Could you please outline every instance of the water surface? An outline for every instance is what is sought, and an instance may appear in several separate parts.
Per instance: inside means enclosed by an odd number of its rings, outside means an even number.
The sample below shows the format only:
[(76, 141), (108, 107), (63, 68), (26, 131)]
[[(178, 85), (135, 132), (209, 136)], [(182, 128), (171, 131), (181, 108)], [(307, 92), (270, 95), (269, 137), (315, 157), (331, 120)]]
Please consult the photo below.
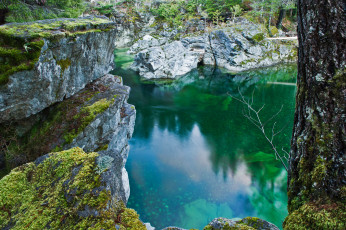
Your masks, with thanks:
[(136, 209), (144, 222), (149, 222), (158, 229), (172, 225), (184, 228), (194, 228), (201, 229), (215, 217), (238, 218), (254, 216), (270, 221), (281, 228), (282, 222), (287, 214), (287, 204), (286, 185), (287, 175), (282, 165), (275, 159), (271, 147), (257, 128), (243, 116), (244, 105), (228, 96), (228, 94), (238, 97), (242, 94), (248, 100), (253, 100), (253, 107), (258, 108), (265, 106), (260, 114), (263, 121), (269, 119), (283, 106), (282, 112), (266, 125), (269, 135), (274, 121), (277, 128), (283, 130), (274, 140), (279, 149), (283, 148), (288, 151), (291, 137), (295, 99), (295, 86), (296, 66), (281, 66), (252, 71), (236, 75), (232, 75), (220, 70), (207, 67), (197, 69), (169, 85), (141, 84), (138, 74), (126, 69), (133, 59), (118, 49), (116, 59), (117, 68), (114, 73), (123, 76), (125, 84), (132, 87), (129, 103), (136, 105), (137, 116), (134, 134), (130, 142), (131, 149), (126, 167), (129, 173), (131, 192), (128, 207)]

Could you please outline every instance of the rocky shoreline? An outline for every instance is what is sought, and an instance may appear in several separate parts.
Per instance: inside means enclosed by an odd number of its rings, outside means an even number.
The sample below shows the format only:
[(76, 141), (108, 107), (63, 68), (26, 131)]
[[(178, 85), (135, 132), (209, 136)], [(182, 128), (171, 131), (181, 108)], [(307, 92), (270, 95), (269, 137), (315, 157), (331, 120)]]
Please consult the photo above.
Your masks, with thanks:
[(188, 34), (183, 36), (177, 37), (177, 31), (173, 30), (169, 32), (161, 32), (159, 36), (146, 35), (138, 41), (130, 48), (129, 52), (135, 54), (134, 64), (130, 67), (137, 72), (138, 70), (140, 76), (145, 79), (173, 79), (187, 73), (201, 65), (210, 65), (224, 68), (233, 73), (261, 67), (266, 67), (282, 63), (291, 63), (297, 61), (297, 40), (277, 39), (269, 39), (268, 35), (260, 29), (258, 26), (244, 19), (236, 23), (223, 28), (218, 28), (210, 32), (200, 32), (195, 35)]
[[(125, 166), (129, 151), (129, 141), (133, 132), (136, 114), (135, 107), (126, 103), (131, 89), (122, 84), (122, 78), (107, 73), (113, 68), (113, 52), (116, 42), (118, 28), (115, 23), (103, 17), (88, 17), (76, 19), (58, 19), (39, 21), (28, 23), (16, 23), (0, 26), (0, 44), (2, 48), (0, 63), (7, 70), (1, 75), (0, 94), (0, 127), (2, 131), (0, 138), (0, 169), (13, 170), (0, 180), (0, 229), (36, 228), (55, 229), (91, 228), (106, 229), (155, 229), (148, 224), (144, 224), (134, 210), (125, 207), (130, 194), (129, 182)], [(155, 51), (163, 46), (170, 56), (165, 53), (165, 58), (174, 62), (160, 65), (155, 73), (148, 71), (144, 73), (162, 77), (165, 68), (172, 73), (165, 76), (174, 77), (189, 71), (200, 63), (207, 64), (218, 62), (220, 67), (224, 57), (221, 48), (215, 53), (205, 45), (206, 39), (219, 46), (229, 44), (215, 36), (227, 36), (225, 31), (216, 31), (210, 34), (165, 43), (158, 39), (150, 39), (146, 45), (148, 35), (136, 43), (138, 47), (149, 46), (145, 49), (139, 48), (137, 56), (146, 55), (145, 52), (155, 56)], [(205, 229), (278, 229), (274, 225), (260, 219), (248, 217), (238, 221), (221, 218), (214, 219)], [(8, 47), (8, 39), (13, 39), (12, 43)], [(169, 227), (165, 229), (181, 229), (176, 227)], [(187, 57), (181, 59), (182, 54)], [(244, 39), (242, 46), (246, 44)]]

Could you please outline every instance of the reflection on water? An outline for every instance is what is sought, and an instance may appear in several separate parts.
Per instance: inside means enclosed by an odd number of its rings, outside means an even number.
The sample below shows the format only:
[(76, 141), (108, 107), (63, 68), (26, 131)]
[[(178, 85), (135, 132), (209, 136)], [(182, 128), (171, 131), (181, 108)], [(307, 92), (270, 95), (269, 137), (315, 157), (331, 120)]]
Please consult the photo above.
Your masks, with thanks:
[[(237, 75), (232, 75), (206, 67), (195, 70), (170, 85), (141, 84), (137, 75), (133, 72), (124, 69), (132, 59), (122, 53), (118, 55), (116, 74), (123, 76), (124, 83), (132, 87), (129, 103), (136, 105), (137, 115), (134, 135), (130, 142), (131, 148), (126, 167), (129, 173), (131, 192), (128, 206), (137, 210), (142, 220), (150, 223), (159, 229), (171, 225), (187, 228), (202, 228), (215, 217), (238, 218), (249, 216), (256, 216), (267, 220), (281, 227), (283, 219), (287, 215), (286, 172), (280, 163), (276, 161), (270, 146), (260, 132), (242, 115), (243, 105), (229, 97), (227, 93), (239, 97), (239, 91), (248, 99), (254, 98), (254, 107), (258, 108), (266, 104), (261, 115), (264, 120), (268, 119), (284, 105), (283, 110), (276, 119), (278, 127), (286, 126), (284, 130), (276, 139), (276, 145), (289, 150), (290, 139), (293, 121), (295, 86), (296, 67), (283, 66), (253, 71)], [(270, 132), (273, 122), (269, 122), (266, 127)]]

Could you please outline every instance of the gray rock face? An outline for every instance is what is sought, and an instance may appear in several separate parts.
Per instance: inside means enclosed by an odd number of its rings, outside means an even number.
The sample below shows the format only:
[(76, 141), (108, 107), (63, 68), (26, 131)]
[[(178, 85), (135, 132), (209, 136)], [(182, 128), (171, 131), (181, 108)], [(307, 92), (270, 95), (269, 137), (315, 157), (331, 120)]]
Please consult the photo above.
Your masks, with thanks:
[[(100, 156), (96, 159), (101, 171), (104, 169), (108, 169), (106, 172), (102, 173), (102, 179), (107, 185), (107, 189), (108, 189), (126, 204), (130, 195), (130, 191), (128, 175), (125, 166), (129, 151), (128, 141), (132, 136), (134, 129), (136, 113), (134, 106), (127, 104), (127, 100), (130, 92), (130, 88), (122, 85), (122, 78), (108, 74), (93, 83), (94, 87), (108, 87), (101, 97), (111, 99), (116, 95), (114, 103), (110, 105), (108, 109), (98, 115), (72, 142), (72, 143), (63, 147), (65, 149), (69, 149), (73, 147), (80, 147), (87, 152), (98, 151)], [(97, 151), (104, 145), (108, 145), (107, 150)]]
[[(28, 117), (39, 112), (52, 104), (63, 100), (70, 97), (85, 87), (85, 85), (109, 72), (112, 68), (114, 56), (112, 51), (115, 47), (112, 37), (116, 36), (116, 29), (111, 29), (101, 32), (89, 32), (78, 34), (75, 36), (64, 36), (58, 39), (50, 39), (43, 38), (44, 42), (39, 59), (32, 70), (17, 72), (10, 76), (7, 84), (0, 87), (0, 123), (10, 120), (16, 120)], [(109, 22), (95, 26), (95, 29), (102, 29), (115, 23)], [(49, 19), (44, 22), (50, 22)]]
[(296, 50), (297, 41), (274, 39), (267, 39), (264, 33), (259, 30), (256, 25), (249, 22), (243, 22), (232, 27), (228, 27), (198, 36), (183, 38), (179, 41), (174, 41), (168, 42), (166, 38), (156, 39), (150, 36), (144, 38), (133, 45), (130, 51), (136, 53), (132, 69), (139, 72), (140, 76), (147, 79), (158, 78), (174, 78), (183, 75), (197, 67), (198, 64), (213, 65), (225, 68), (232, 72), (238, 72), (254, 68), (269, 66), (280, 63), (296, 61)]
[(155, 19), (151, 14), (145, 13), (141, 14), (141, 13), (138, 15), (139, 19), (138, 19), (134, 22), (130, 22), (128, 16), (119, 12), (114, 16), (112, 16), (109, 18), (117, 24), (117, 36), (114, 37), (114, 41), (117, 48), (129, 47), (130, 46), (134, 44), (135, 40), (146, 35), (151, 33), (155, 31), (155, 29), (150, 27), (150, 25), (154, 23)]
[[(70, 149), (76, 147), (80, 147), (86, 152), (99, 152), (97, 159), (99, 170), (102, 174), (102, 178), (111, 194), (121, 200), (126, 204), (130, 194), (129, 181), (125, 166), (129, 151), (128, 141), (132, 136), (134, 128), (136, 113), (134, 106), (127, 104), (130, 88), (122, 84), (122, 78), (120, 77), (107, 74), (89, 85), (84, 89), (67, 99), (40, 113), (12, 124), (14, 130), (16, 130), (21, 140), (25, 137), (29, 137), (27, 142), (19, 142), (18, 145), (23, 146), (27, 146), (15, 153), (12, 162), (7, 162), (9, 166), (16, 166), (26, 163), (55, 149), (64, 150)], [(7, 153), (0, 149), (0, 156), (6, 156)], [(66, 142), (66, 137), (72, 134), (73, 138)], [(33, 129), (39, 136), (32, 138)], [(91, 109), (87, 112), (86, 108), (96, 108)], [(49, 119), (54, 116), (56, 119)], [(88, 122), (84, 123), (87, 117)]]
[(134, 54), (142, 50), (148, 49), (152, 47), (162, 46), (163, 45), (168, 42), (168, 39), (164, 38), (164, 37), (157, 39), (153, 37), (150, 35), (145, 35), (144, 37), (134, 44), (133, 44), (128, 52), (132, 54)]
[[(192, 69), (197, 68), (199, 62), (201, 62), (203, 58), (204, 50), (202, 49), (194, 49), (184, 45), (182, 41), (175, 41), (162, 46), (151, 47), (141, 51), (135, 57), (134, 62), (131, 68), (138, 72), (143, 77), (147, 79), (160, 78), (174, 78), (185, 74), (191, 71)], [(157, 39), (152, 38), (150, 45), (160, 43)], [(137, 48), (138, 43), (133, 46)]]
[(210, 229), (216, 230), (223, 229), (227, 226), (227, 227), (231, 227), (235, 228), (237, 224), (235, 221), (229, 219), (223, 218), (215, 218), (215, 219), (211, 221), (211, 222), (207, 225), (211, 227)]

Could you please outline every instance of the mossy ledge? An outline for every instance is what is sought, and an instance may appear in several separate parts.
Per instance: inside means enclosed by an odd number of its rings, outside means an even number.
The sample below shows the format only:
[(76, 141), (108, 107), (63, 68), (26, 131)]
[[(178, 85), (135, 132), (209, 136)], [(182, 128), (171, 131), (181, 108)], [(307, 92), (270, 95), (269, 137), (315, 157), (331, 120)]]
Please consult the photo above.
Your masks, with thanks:
[(99, 154), (94, 152), (90, 153), (85, 153), (81, 148), (72, 148), (72, 149), (60, 152), (48, 154), (38, 159), (34, 162), (26, 164), (12, 170), (11, 173), (0, 180), (0, 229), (7, 229), (114, 229), (146, 229), (143, 223), (139, 220), (139, 216), (134, 210), (126, 208), (121, 201), (118, 201), (116, 197), (112, 197), (104, 181), (101, 180), (103, 174), (107, 169), (101, 171), (96, 160)]
[[(33, 160), (51, 151), (57, 152), (61, 150), (78, 146), (84, 146), (85, 151), (107, 150), (110, 141), (113, 137), (112, 133), (121, 127), (120, 122), (125, 121), (127, 116), (132, 117), (135, 112), (134, 108), (129, 111), (125, 111), (129, 106), (126, 102), (129, 92), (129, 88), (121, 84), (122, 80), (121, 77), (108, 74), (92, 83), (88, 84), (83, 90), (71, 97), (46, 109), (38, 114), (33, 116), (29, 119), (24, 119), (10, 124), (12, 125), (0, 124), (0, 129), (4, 131), (0, 137), (0, 143), (9, 143), (7, 147), (0, 150), (0, 154), (4, 154), (6, 161), (6, 168), (10, 169)], [(96, 126), (91, 126), (97, 119), (103, 122), (96, 122)], [(110, 125), (109, 122), (113, 122), (119, 125)], [(77, 139), (80, 143), (72, 143)], [(89, 134), (83, 136), (83, 131)]]
[[(81, 34), (96, 32), (101, 32), (108, 31), (115, 28), (114, 23), (103, 17), (86, 17), (88, 18), (69, 19), (65, 18), (46, 20), (24, 23), (11, 23), (0, 26), (0, 86), (8, 83), (9, 77), (16, 72), (33, 69), (35, 64), (40, 56), (42, 48), (44, 44), (44, 38), (52, 41), (66, 37), (75, 37)], [(68, 62), (64, 61), (62, 68), (65, 70)]]
[(54, 104), (72, 96), (81, 90), (89, 83), (103, 76), (113, 69), (114, 61), (114, 54), (108, 51), (114, 50), (115, 46), (113, 40), (117, 33), (116, 24), (104, 17), (87, 17), (74, 19), (56, 19), (44, 20), (27, 23), (11, 23), (0, 26), (0, 93), (3, 97), (0, 101), (0, 123), (26, 118)]

